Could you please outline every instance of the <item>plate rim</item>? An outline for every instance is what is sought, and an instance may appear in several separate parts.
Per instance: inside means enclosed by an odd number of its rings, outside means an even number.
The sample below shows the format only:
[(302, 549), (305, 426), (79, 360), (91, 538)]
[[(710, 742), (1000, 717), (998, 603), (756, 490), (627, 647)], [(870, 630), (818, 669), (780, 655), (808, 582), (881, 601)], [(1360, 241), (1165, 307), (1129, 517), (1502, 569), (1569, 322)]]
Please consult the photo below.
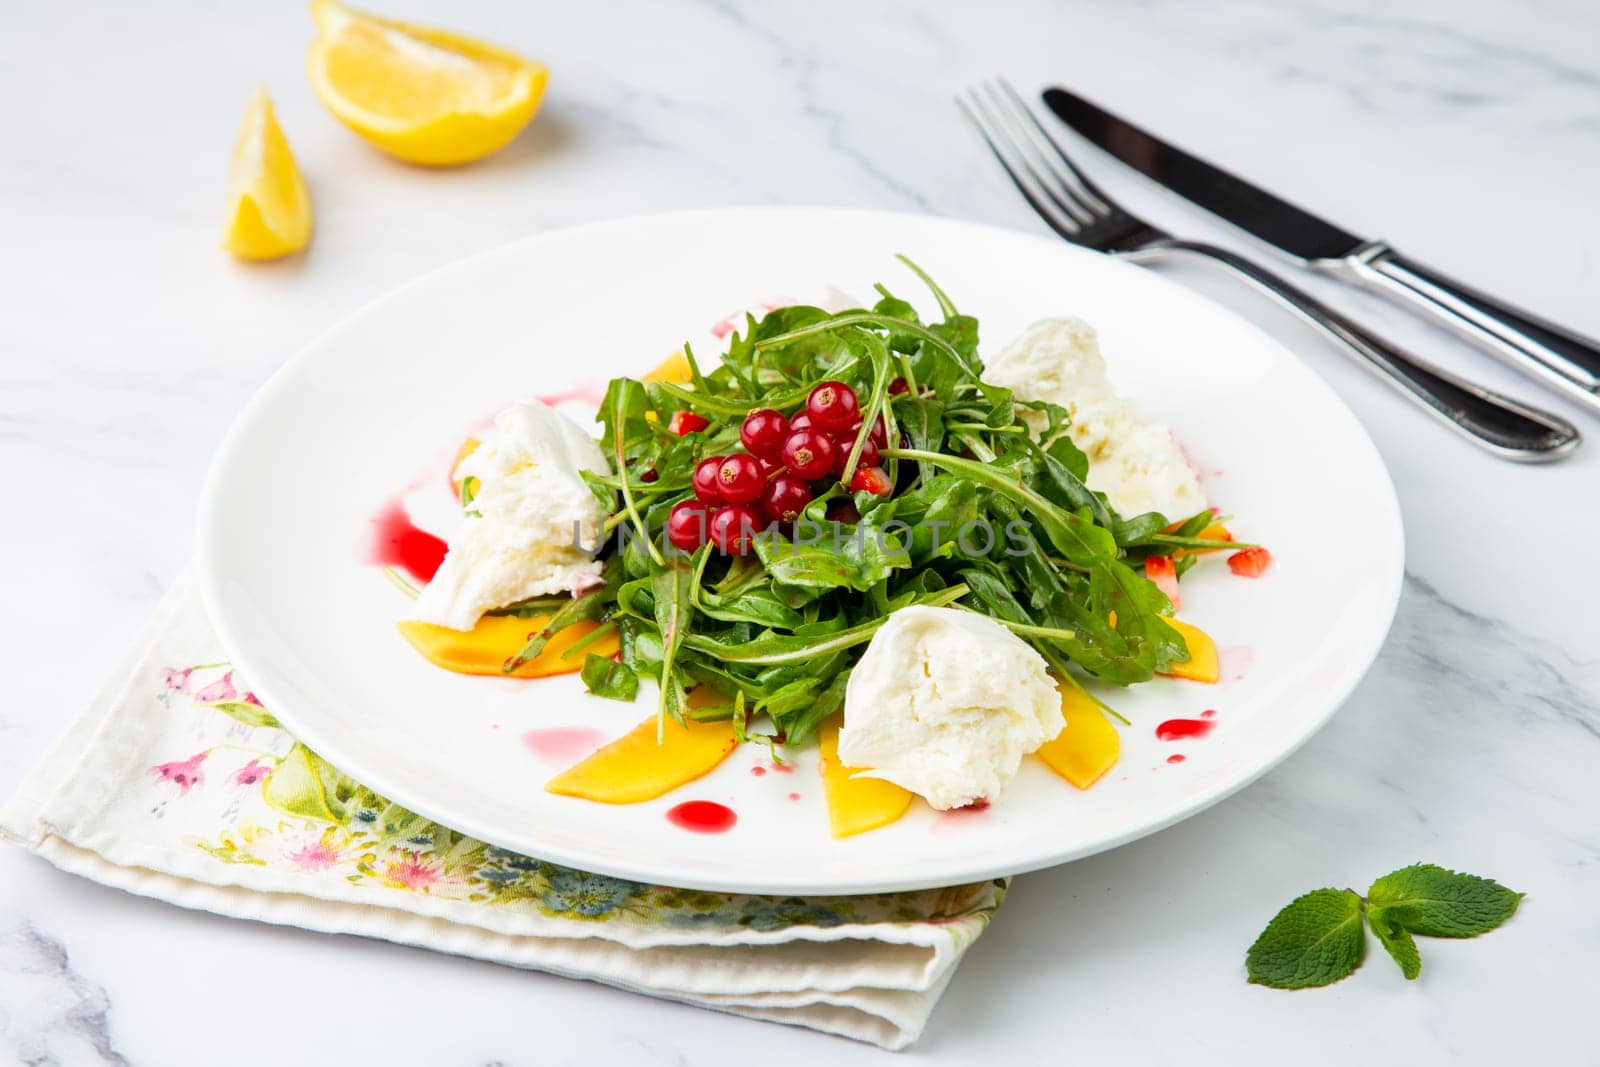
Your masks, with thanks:
[[(1279, 750), (1262, 759), (1246, 761), (1245, 772), (1116, 833), (998, 869), (992, 860), (952, 867), (937, 876), (909, 878), (887, 876), (834, 879), (827, 887), (715, 875), (688, 882), (674, 874), (666, 881), (650, 870), (565, 854), (564, 848), (542, 849), (537, 859), (625, 880), (712, 892), (770, 894), (855, 895), (932, 889), (1022, 874), (1064, 864), (1109, 850), (1156, 833), (1204, 811), (1261, 779), (1320, 732), (1369, 672), (1390, 634), (1403, 590), (1406, 539), (1400, 502), (1389, 467), (1362, 422), (1329, 383), (1292, 349), (1239, 312), (1158, 272), (1047, 236), (987, 223), (922, 213), (820, 205), (751, 205), (630, 214), (548, 229), (483, 249), (422, 273), (367, 300), (310, 339), (269, 376), (234, 417), (211, 459), (199, 498), (196, 525), (196, 582), (207, 618), (233, 664), (242, 670), (288, 734), (320, 754), (335, 750), (347, 757), (342, 745), (318, 746), (316, 726), (304, 730), (291, 702), (274, 693), (269, 672), (252, 672), (250, 663), (263, 661), (247, 651), (222, 607), (221, 582), (228, 580), (217, 570), (218, 502), (227, 471), (256, 417), (317, 353), (380, 306), (457, 272), (479, 269), (484, 263), (556, 236), (569, 236), (671, 220), (687, 221), (742, 215), (834, 215), (889, 222), (929, 223), (1030, 241), (1098, 260), (1105, 270), (1143, 273), (1148, 281), (1200, 302), (1254, 336), (1302, 373), (1310, 388), (1320, 389), (1370, 452), (1380, 478), (1386, 529), (1392, 530), (1382, 601), (1383, 622), (1358, 652), (1348, 657), (1328, 700)], [(493, 829), (433, 805), (426, 797), (395, 795), (391, 799), (427, 819), (490, 844), (522, 853)], [(352, 758), (325, 757), (345, 774), (365, 784), (367, 776), (349, 768), (366, 764), (357, 753)]]

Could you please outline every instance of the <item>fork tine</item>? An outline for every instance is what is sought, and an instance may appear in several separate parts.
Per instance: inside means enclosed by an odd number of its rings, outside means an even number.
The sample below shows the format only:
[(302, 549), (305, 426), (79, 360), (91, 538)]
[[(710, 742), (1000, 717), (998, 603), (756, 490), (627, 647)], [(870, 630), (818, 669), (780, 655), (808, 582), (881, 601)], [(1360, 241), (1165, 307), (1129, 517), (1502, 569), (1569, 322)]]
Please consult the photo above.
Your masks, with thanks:
[[(958, 108), (972, 125), (1018, 191), (1046, 224), (1060, 236), (1070, 241), (1077, 241), (1082, 225), (1075, 216), (1054, 209), (1045, 195), (1035, 186), (1032, 171), (1013, 162), (996, 141), (996, 136), (1004, 137), (996, 127), (993, 135), (978, 111), (984, 107), (974, 91), (968, 90), (971, 102), (959, 95), (955, 99)], [(1027, 180), (1023, 177), (1025, 170), (1028, 175)]]
[(1029, 169), (1051, 197), (1064, 210), (1069, 211), (1085, 225), (1091, 225), (1109, 213), (1109, 207), (1099, 199), (1091, 199), (1074, 185), (1074, 170), (1065, 170), (1051, 159), (1036, 141), (1037, 120), (1014, 92), (1009, 99), (994, 83), (986, 87), (991, 101), (992, 113), (1004, 116), (1006, 134), (1013, 147), (1027, 160)]
[(1114, 210), (1113, 202), (1077, 167), (1052, 134), (1045, 128), (1008, 80), (999, 77), (995, 81), (1010, 98), (1016, 111), (1027, 117), (1027, 127), (1035, 145), (1049, 152), (1064, 168), (1099, 214), (1106, 214)]

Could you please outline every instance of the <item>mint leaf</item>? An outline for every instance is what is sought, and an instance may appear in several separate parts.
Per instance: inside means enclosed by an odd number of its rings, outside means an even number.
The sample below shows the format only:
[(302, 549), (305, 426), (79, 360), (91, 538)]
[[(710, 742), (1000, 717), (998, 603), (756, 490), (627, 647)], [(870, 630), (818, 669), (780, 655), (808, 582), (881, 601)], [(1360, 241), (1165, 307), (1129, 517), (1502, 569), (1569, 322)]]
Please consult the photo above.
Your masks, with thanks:
[(1416, 935), (1457, 938), (1474, 937), (1494, 929), (1506, 921), (1516, 910), (1524, 895), (1488, 879), (1452, 871), (1430, 864), (1415, 864), (1395, 871), (1376, 880), (1368, 891), (1369, 908), (1375, 912), (1380, 909), (1391, 922)]
[(1400, 967), (1405, 978), (1412, 981), (1419, 976), (1421, 964), (1420, 955), (1411, 934), (1383, 908), (1369, 908), (1367, 914), (1368, 921), (1380, 943)]
[(1349, 976), (1361, 965), (1365, 951), (1361, 898), (1352, 891), (1327, 888), (1312, 891), (1294, 900), (1276, 915), (1248, 951), (1246, 961), (1249, 982), (1277, 988), (1294, 989), (1325, 986)]

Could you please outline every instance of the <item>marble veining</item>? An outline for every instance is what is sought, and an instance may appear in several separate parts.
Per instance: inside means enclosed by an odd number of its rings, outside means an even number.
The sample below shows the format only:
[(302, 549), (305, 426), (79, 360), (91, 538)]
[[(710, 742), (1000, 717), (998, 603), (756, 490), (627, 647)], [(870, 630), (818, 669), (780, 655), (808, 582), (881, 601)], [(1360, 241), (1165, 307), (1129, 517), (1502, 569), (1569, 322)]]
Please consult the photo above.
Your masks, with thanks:
[[(234, 414), (288, 355), (359, 305), (420, 273), (526, 233), (629, 213), (748, 203), (815, 203), (929, 212), (1042, 232), (958, 118), (951, 97), (976, 79), (1004, 73), (1027, 92), (1060, 81), (1332, 218), (1589, 333), (1600, 334), (1593, 176), (1600, 172), (1600, 9), (1585, 0), (1222, 0), (1218, 3), (1008, 0), (979, 5), (711, 0), (558, 7), (477, 0), (373, 0), (385, 13), (479, 33), (540, 57), (554, 69), (549, 101), (532, 129), (498, 157), (459, 172), (418, 171), (377, 156), (320, 110), (302, 76), (311, 22), (300, 4), (252, 11), (157, 0), (76, 17), (68, 5), (18, 5), (0, 42), (0, 87), (11, 135), (0, 157), (0, 465), (9, 499), (0, 635), (0, 795), (10, 791), (117, 657), (191, 550), (194, 508), (208, 462)], [(1367, 427), (1394, 475), (1407, 530), (1407, 582), (1393, 633), (1369, 675), (1326, 729), (1258, 783), (1177, 827), (1109, 853), (1019, 878), (1000, 917), (965, 962), (912, 1058), (936, 1063), (1127, 1062), (1600, 1062), (1589, 993), (1600, 948), (1600, 658), (1589, 542), (1600, 521), (1600, 421), (1569, 411), (1592, 440), (1572, 461), (1539, 470), (1495, 462), (1437, 429), (1311, 335), (1225, 279), (1179, 268), (1163, 271), (1258, 321), (1325, 377)], [(33, 1064), (700, 1064), (885, 1062), (875, 1049), (576, 983), (383, 944), (219, 920), (92, 886), (9, 848), (0, 850), (0, 1061)], [(1476, 943), (1427, 943), (1421, 980), (1407, 985), (1381, 955), (1335, 989), (1289, 996), (1245, 984), (1241, 954), (1276, 907), (1314, 885), (1356, 885), (1418, 858), (1491, 874), (1530, 894), (1515, 922)], [(309, 255), (257, 269), (231, 263), (216, 249), (226, 160), (246, 94), (265, 81), (313, 190), (318, 230)], [(1307, 284), (1439, 363), (1559, 409), (1561, 402), (1376, 301), (1312, 277)], [(1086, 148), (1081, 163), (1127, 206), (1187, 235), (1249, 247), (1241, 238)], [(1330, 503), (1329, 516), (1359, 538), (1362, 520)]]

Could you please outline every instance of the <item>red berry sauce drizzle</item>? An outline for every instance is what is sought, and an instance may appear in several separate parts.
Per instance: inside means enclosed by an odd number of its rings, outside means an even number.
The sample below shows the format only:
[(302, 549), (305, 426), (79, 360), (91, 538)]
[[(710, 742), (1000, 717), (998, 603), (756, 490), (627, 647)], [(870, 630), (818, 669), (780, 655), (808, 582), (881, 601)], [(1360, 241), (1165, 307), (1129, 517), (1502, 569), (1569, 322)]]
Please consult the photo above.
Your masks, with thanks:
[(732, 809), (719, 803), (703, 800), (691, 800), (679, 804), (666, 811), (666, 818), (679, 828), (700, 833), (721, 833), (730, 830), (737, 821), (737, 815)]

